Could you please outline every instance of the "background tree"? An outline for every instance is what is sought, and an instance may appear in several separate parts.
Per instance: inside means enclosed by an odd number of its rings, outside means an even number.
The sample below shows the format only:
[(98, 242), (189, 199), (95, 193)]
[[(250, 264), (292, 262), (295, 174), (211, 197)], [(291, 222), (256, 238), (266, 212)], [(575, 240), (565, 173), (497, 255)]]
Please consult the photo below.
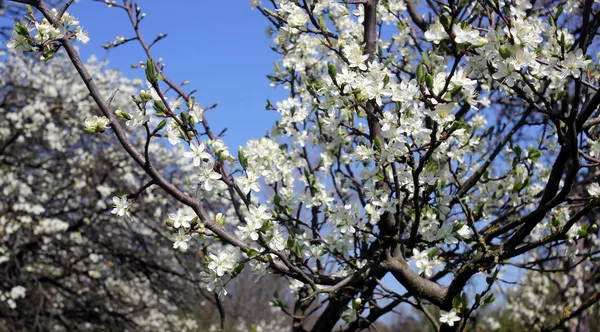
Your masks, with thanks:
[[(499, 271), (506, 266), (528, 269), (544, 260), (560, 261), (564, 271), (576, 271), (575, 258), (595, 268), (597, 231), (591, 213), (600, 203), (600, 187), (594, 174), (598, 164), (597, 128), (599, 99), (597, 58), (590, 57), (600, 22), (599, 7), (594, 1), (428, 2), (360, 0), (352, 3), (274, 0), (264, 7), (259, 0), (250, 3), (272, 23), (276, 51), (282, 56), (270, 78), (273, 84), (281, 84), (290, 91), (290, 98), (266, 107), (282, 114), (268, 138), (249, 141), (234, 158), (207, 122), (204, 110), (184, 88), (168, 78), (140, 32), (141, 8), (131, 1), (105, 3), (127, 14), (136, 37), (149, 59), (144, 67), (149, 88), (136, 93), (128, 109), (114, 111), (76, 51), (72, 43), (87, 40), (84, 30), (64, 10), (52, 12), (43, 0), (19, 0), (35, 7), (45, 18), (28, 15), (33, 25), (16, 24), (11, 49), (41, 53), (42, 60), (49, 60), (63, 47), (102, 113), (101, 123), (107, 123), (122, 147), (158, 188), (194, 211), (183, 217), (198, 221), (188, 226), (168, 225), (178, 231), (175, 248), (206, 248), (206, 239), (219, 238), (224, 245), (208, 247), (203, 275), (206, 288), (223, 298), (227, 284), (248, 264), (256, 274), (274, 273), (290, 280), (296, 301), (290, 305), (279, 299), (274, 303), (291, 316), (293, 330), (331, 331), (338, 323), (347, 331), (368, 328), (403, 302), (424, 313), (433, 328), (444, 331), (465, 329), (483, 306), (492, 302)], [(589, 284), (589, 291), (567, 296), (559, 317), (530, 327), (543, 330), (559, 328), (598, 303), (598, 285)], [(170, 166), (160, 167), (151, 144), (165, 136), (171, 145), (190, 147), (170, 160), (192, 164), (190, 186), (178, 184), (167, 175)], [(114, 198), (118, 215), (140, 204), (123, 195)], [(125, 126), (133, 127), (146, 140), (142, 147), (129, 140)], [(208, 209), (208, 201), (211, 197), (223, 205)], [(102, 129), (88, 123), (87, 130), (100, 134)], [(401, 287), (382, 281), (389, 274)], [(585, 251), (577, 245), (589, 237)]]

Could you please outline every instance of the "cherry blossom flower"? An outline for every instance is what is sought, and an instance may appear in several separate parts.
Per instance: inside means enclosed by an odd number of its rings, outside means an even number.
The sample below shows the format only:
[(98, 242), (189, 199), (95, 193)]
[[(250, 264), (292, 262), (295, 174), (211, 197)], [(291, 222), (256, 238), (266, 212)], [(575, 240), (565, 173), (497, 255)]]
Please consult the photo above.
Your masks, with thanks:
[(458, 315), (456, 309), (453, 308), (450, 312), (443, 311), (440, 311), (441, 315), (440, 320), (441, 323), (444, 323), (450, 326), (454, 326), (455, 323), (460, 321), (461, 319)]

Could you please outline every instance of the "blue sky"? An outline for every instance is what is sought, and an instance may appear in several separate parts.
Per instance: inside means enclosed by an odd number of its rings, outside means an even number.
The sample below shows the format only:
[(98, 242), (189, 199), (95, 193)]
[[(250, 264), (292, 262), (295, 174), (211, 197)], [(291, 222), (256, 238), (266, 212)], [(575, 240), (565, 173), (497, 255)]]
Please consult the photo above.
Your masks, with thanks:
[[(162, 58), (166, 65), (165, 74), (175, 82), (191, 81), (186, 91), (197, 90), (196, 101), (205, 106), (218, 102), (220, 107), (207, 112), (207, 117), (216, 134), (227, 126), (228, 130), (224, 139), (233, 152), (248, 139), (261, 138), (279, 117), (275, 111), (265, 111), (266, 99), (270, 98), (273, 102), (286, 98), (286, 92), (282, 89), (277, 90), (271, 87), (266, 75), (271, 73), (277, 55), (268, 48), (273, 43), (267, 36), (268, 21), (257, 11), (252, 9), (247, 1), (140, 1), (141, 11), (147, 14), (140, 27), (145, 39), (150, 43), (160, 32), (169, 36), (153, 46), (153, 55), (157, 58)], [(135, 41), (107, 51), (100, 46), (118, 36), (133, 37), (134, 33), (126, 13), (122, 10), (87, 0), (81, 0), (70, 8), (69, 12), (79, 18), (84, 29), (89, 32), (90, 42), (86, 45), (80, 45), (81, 56), (86, 59), (93, 54), (109, 61), (109, 67), (119, 69), (128, 77), (144, 77), (143, 70), (130, 68), (131, 64), (146, 60), (141, 46)]]

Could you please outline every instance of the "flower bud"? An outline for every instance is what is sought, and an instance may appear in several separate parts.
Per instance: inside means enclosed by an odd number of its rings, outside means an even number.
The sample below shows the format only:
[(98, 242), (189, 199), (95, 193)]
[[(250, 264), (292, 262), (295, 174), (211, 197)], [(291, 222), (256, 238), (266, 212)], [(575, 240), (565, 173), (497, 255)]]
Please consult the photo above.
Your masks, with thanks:
[(509, 58), (511, 56), (511, 52), (510, 51), (506, 46), (502, 45), (499, 49), (499, 52), (502, 58), (505, 59)]
[(216, 223), (220, 226), (224, 226), (225, 222), (225, 217), (222, 213), (218, 213), (215, 218)]
[(143, 90), (139, 93), (139, 95), (140, 99), (144, 102), (148, 101), (153, 99), (151, 94)]
[(126, 112), (122, 110), (116, 110), (115, 113), (118, 117), (123, 119), (130, 120), (131, 118), (131, 116)]

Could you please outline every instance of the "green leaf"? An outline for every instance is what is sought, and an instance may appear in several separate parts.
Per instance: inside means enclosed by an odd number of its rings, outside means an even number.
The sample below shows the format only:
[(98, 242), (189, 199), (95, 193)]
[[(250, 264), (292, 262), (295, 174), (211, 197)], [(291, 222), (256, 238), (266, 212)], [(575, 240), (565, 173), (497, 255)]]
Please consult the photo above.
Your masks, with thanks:
[(300, 246), (299, 243), (296, 243), (293, 248), (295, 253), (297, 257), (302, 258), (302, 251)]
[(328, 63), (328, 73), (330, 77), (331, 77), (334, 81), (337, 74), (337, 70), (336, 66), (332, 63)]
[(484, 203), (478, 203), (476, 207), (475, 215), (480, 216), (483, 212), (484, 207)]
[(377, 135), (373, 141), (375, 150), (380, 152), (382, 148), (382, 144), (381, 140), (379, 136), (378, 137)]
[(243, 270), (245, 268), (245, 264), (239, 263), (232, 272), (232, 277), (234, 277), (240, 274)]
[(275, 195), (273, 198), (273, 202), (275, 206), (280, 207), (281, 207), (280, 202), (281, 204), (281, 197), (279, 195)]
[(185, 113), (186, 112), (181, 112), (180, 115), (181, 120), (184, 127), (188, 124), (192, 123), (191, 122), (189, 114)]
[(248, 166), (248, 162), (247, 158), (244, 154), (243, 149), (240, 145), (238, 148), (238, 160), (243, 169), (246, 170), (247, 166)]
[(267, 105), (265, 107), (266, 110), (276, 110), (275, 107), (274, 107), (269, 99), (267, 99)]
[(542, 156), (542, 152), (539, 150), (534, 150), (529, 152), (528, 157), (530, 159), (534, 162)]
[(157, 126), (155, 129), (155, 132), (157, 132), (164, 128), (166, 124), (166, 119), (163, 119)]
[(459, 309), (461, 304), (461, 296), (462, 295), (458, 294), (453, 298), (452, 305), (452, 307), (455, 309)]
[(326, 22), (324, 16), (323, 17), (322, 15), (318, 17), (318, 22), (320, 27), (322, 31), (325, 31), (327, 28)]
[(260, 230), (264, 232), (268, 232), (268, 231), (273, 229), (274, 227), (273, 223), (271, 222), (265, 222), (260, 229)]
[(517, 156), (515, 156), (512, 161), (512, 168), (514, 169), (518, 164), (520, 160)]
[(458, 85), (456, 86), (451, 90), (450, 95), (452, 97), (456, 97), (462, 90), (462, 86)]
[(417, 82), (422, 85), (425, 81), (425, 71), (424, 66), (422, 63), (417, 66), (416, 73)]
[(246, 251), (246, 253), (248, 257), (252, 257), (258, 255), (259, 253), (259, 251), (253, 248), (248, 248)]
[(405, 27), (405, 25), (401, 22), (403, 21), (399, 21), (397, 25), (397, 27), (400, 31), (404, 31)]
[(495, 300), (494, 294), (492, 293), (491, 293), (487, 295), (483, 302), (484, 305), (490, 304), (494, 302)]
[(561, 4), (557, 7), (555, 17), (558, 18), (562, 13), (564, 8), (565, 7)]
[(516, 181), (513, 185), (512, 191), (513, 190), (514, 192), (518, 192), (524, 187), (524, 183), (519, 181)]
[(499, 272), (499, 269), (496, 269), (494, 273), (491, 277), (487, 277), (486, 279), (486, 283), (487, 281), (488, 285), (490, 285), (494, 282), (495, 282), (496, 279)]
[(561, 100), (565, 97), (566, 97), (568, 93), (567, 92), (566, 90), (562, 90), (558, 92), (557, 91), (555, 98), (557, 100)]
[(441, 15), (440, 18), (440, 22), (445, 28), (450, 29), (451, 23), (451, 22), (450, 18), (446, 15)]
[(18, 35), (25, 36), (29, 36), (29, 32), (25, 24), (21, 22), (19, 22), (14, 26), (14, 30)]
[(578, 234), (582, 237), (586, 237), (588, 234), (588, 224), (583, 224), (581, 228), (578, 232)]
[(431, 259), (437, 255), (437, 254), (440, 250), (440, 248), (439, 247), (435, 247), (429, 251), (428, 255), (430, 259)]
[(164, 104), (163, 105), (162, 101), (154, 101), (153, 105), (153, 109), (158, 113), (165, 113), (165, 109), (166, 111)]
[(293, 248), (295, 246), (296, 242), (292, 237), (291, 238), (290, 236), (286, 242), (286, 247), (289, 248)]
[(186, 133), (181, 126), (177, 126), (177, 128), (180, 134), (181, 138), (183, 138), (186, 142), (190, 142), (189, 141), (188, 137)]
[(560, 221), (556, 216), (552, 216), (551, 221), (551, 225), (556, 228), (560, 226)]
[(520, 157), (522, 152), (522, 150), (520, 146), (519, 145), (515, 145), (513, 148), (513, 150), (518, 157)]
[(425, 170), (427, 174), (437, 173), (439, 169), (439, 166), (437, 162), (432, 159), (430, 159), (427, 163), (425, 167)]
[(426, 87), (427, 86), (431, 91), (433, 88), (433, 76), (431, 74), (427, 73), (425, 76)]

